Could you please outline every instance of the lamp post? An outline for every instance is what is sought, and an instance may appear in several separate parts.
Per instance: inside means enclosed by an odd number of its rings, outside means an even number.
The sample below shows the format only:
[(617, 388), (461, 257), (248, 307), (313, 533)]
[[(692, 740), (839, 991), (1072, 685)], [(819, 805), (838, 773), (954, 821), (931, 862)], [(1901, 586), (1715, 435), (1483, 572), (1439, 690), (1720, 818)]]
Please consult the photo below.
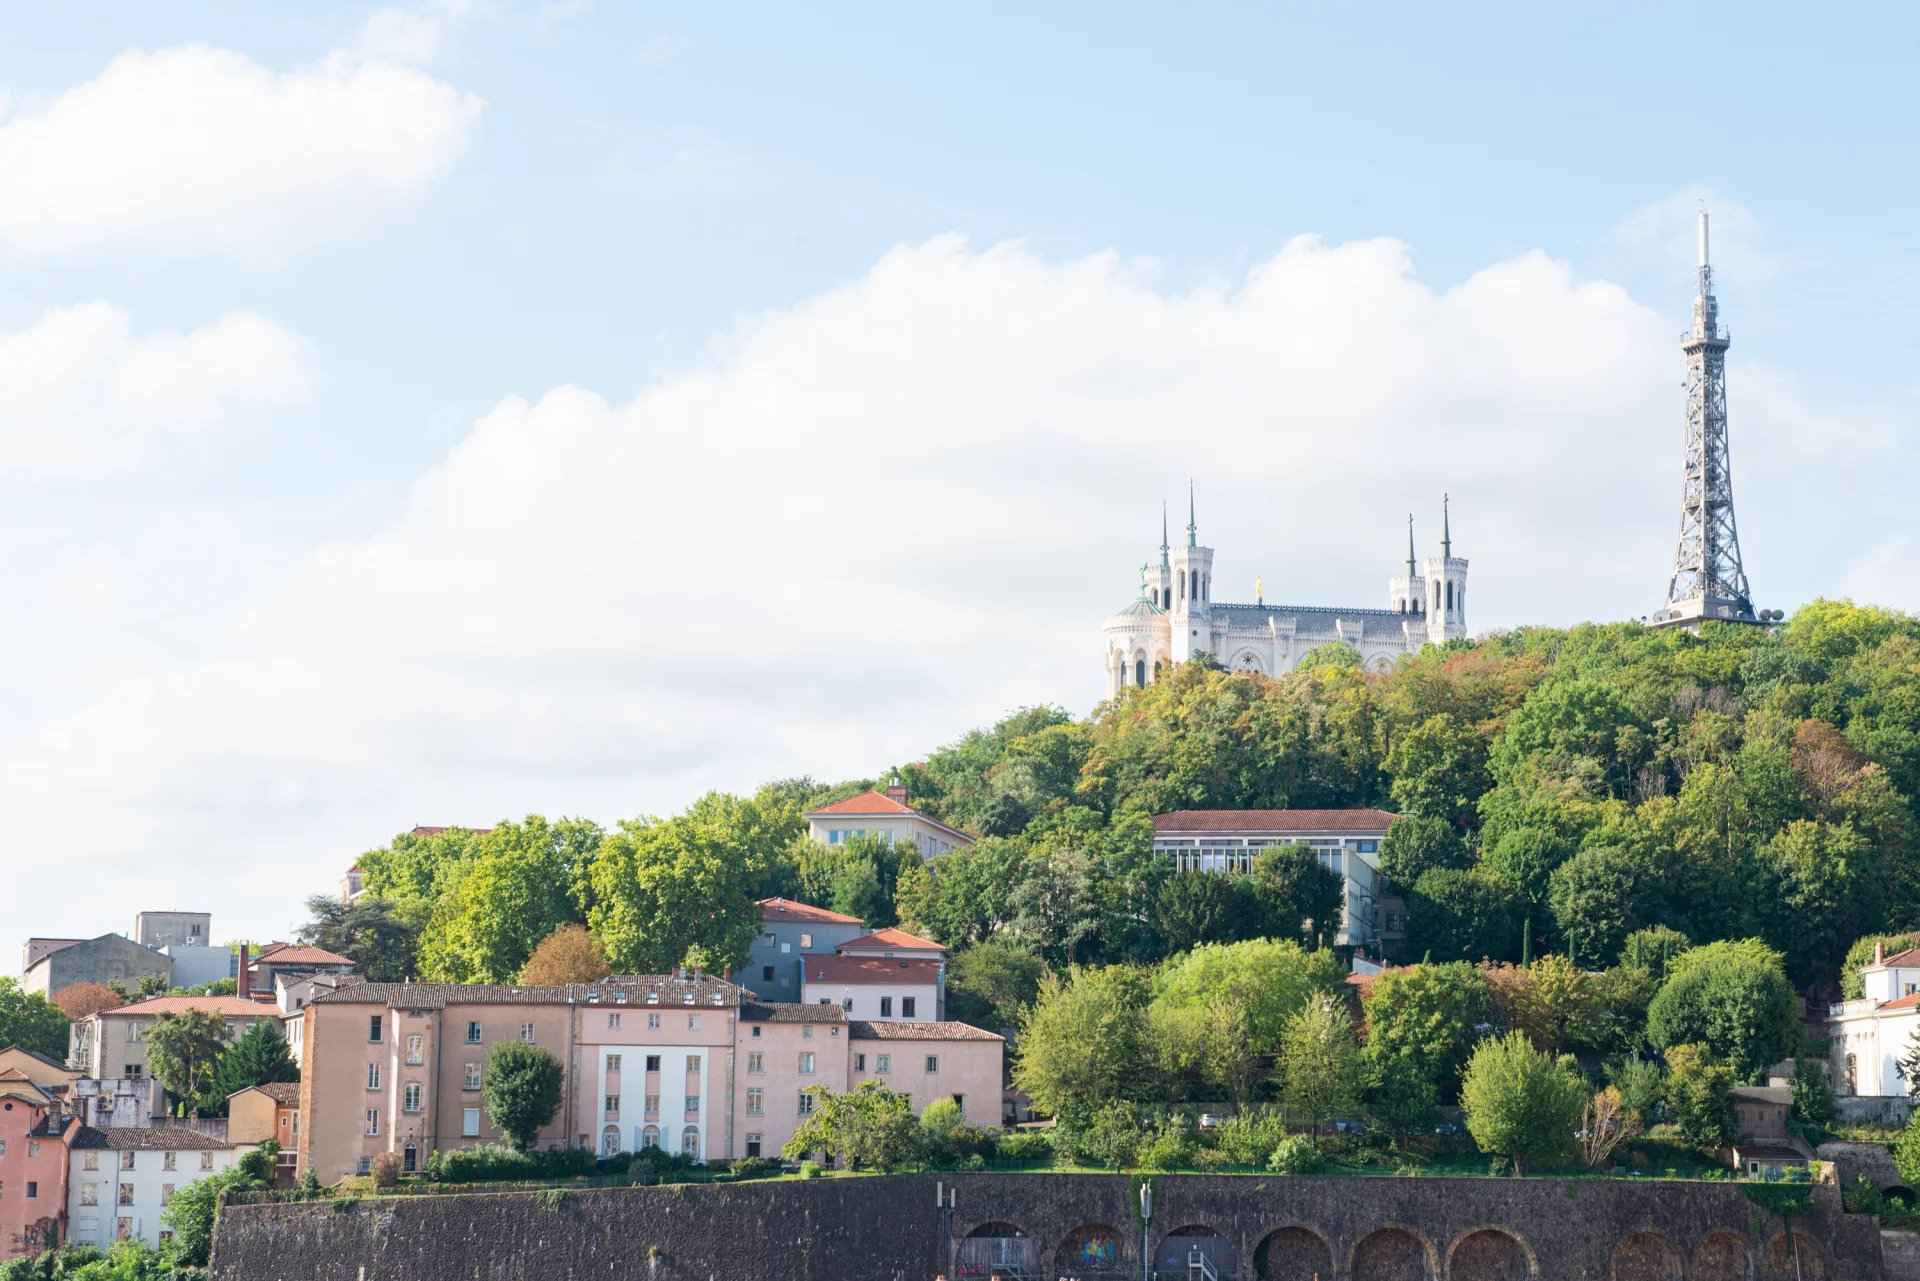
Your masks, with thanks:
[(1152, 1185), (1150, 1179), (1142, 1181), (1139, 1191), (1140, 1210), (1142, 1226), (1142, 1281), (1152, 1281), (1152, 1259), (1150, 1247), (1150, 1224), (1152, 1213)]

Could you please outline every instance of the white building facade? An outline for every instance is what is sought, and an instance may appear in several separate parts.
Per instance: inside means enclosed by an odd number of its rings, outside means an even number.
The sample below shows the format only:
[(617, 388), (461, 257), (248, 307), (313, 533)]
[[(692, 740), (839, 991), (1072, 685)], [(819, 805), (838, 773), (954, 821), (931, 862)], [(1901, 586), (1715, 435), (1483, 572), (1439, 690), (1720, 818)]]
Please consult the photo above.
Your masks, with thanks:
[(975, 838), (915, 810), (907, 802), (906, 788), (895, 785), (882, 792), (869, 791), (806, 813), (811, 840), (835, 846), (865, 835), (877, 836), (891, 845), (911, 842), (928, 861), (955, 848), (970, 846)]
[(1920, 948), (1909, 949), (1889, 958), (1877, 947), (1874, 961), (1862, 970), (1864, 998), (1833, 1004), (1829, 1009), (1831, 1056), (1830, 1075), (1836, 1094), (1843, 1097), (1907, 1099), (1909, 1086), (1900, 1074), (1900, 1063), (1920, 1028)]
[(1449, 516), (1443, 515), (1442, 556), (1420, 560), (1415, 557), (1411, 527), (1404, 571), (1389, 578), (1387, 608), (1267, 605), (1257, 584), (1254, 604), (1217, 602), (1213, 591), (1214, 549), (1199, 545), (1191, 506), (1185, 546), (1170, 547), (1164, 527), (1158, 568), (1141, 566), (1141, 594), (1131, 605), (1107, 619), (1103, 629), (1108, 693), (1148, 684), (1171, 665), (1206, 654), (1231, 671), (1273, 675), (1294, 669), (1311, 650), (1334, 642), (1351, 645), (1369, 670), (1388, 670), (1398, 658), (1426, 646), (1467, 637), (1465, 601), (1468, 561), (1452, 554)]
[(135, 1239), (157, 1248), (171, 1236), (161, 1216), (174, 1195), (188, 1184), (232, 1168), (250, 1145), (238, 1147), (184, 1126), (167, 1125), (148, 1128), (82, 1129), (71, 1143), (68, 1189), (68, 1241), (107, 1249), (117, 1239)]

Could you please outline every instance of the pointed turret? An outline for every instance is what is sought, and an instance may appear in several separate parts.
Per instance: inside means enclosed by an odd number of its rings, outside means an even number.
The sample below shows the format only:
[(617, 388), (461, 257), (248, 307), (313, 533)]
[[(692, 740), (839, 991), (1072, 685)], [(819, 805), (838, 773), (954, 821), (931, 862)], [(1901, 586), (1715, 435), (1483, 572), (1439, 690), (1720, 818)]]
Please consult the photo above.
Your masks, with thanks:
[(1168, 532), (1168, 517), (1166, 504), (1163, 500), (1163, 522), (1162, 541), (1160, 545), (1160, 561), (1163, 569), (1168, 569), (1170, 548)]
[(1197, 526), (1195, 514), (1195, 507), (1193, 483), (1190, 478), (1189, 489), (1189, 522), (1187, 526), (1187, 547), (1197, 547)]
[(1443, 492), (1443, 533), (1442, 544), (1443, 558), (1451, 558), (1450, 517), (1450, 496)]

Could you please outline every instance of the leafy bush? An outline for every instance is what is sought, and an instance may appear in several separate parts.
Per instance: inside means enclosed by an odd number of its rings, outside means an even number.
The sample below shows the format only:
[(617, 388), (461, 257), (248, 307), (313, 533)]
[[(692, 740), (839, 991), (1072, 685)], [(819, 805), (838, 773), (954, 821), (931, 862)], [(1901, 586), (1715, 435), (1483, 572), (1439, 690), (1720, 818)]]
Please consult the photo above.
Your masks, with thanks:
[(375, 1188), (384, 1189), (396, 1186), (399, 1180), (401, 1164), (399, 1155), (391, 1152), (377, 1154), (372, 1163), (372, 1175)]
[(465, 1183), (500, 1181), (526, 1181), (575, 1177), (594, 1173), (596, 1166), (593, 1154), (585, 1149), (569, 1148), (522, 1153), (502, 1144), (483, 1144), (471, 1148), (435, 1150), (425, 1164), (425, 1175), (434, 1182)]
[(1311, 1174), (1319, 1167), (1320, 1155), (1311, 1142), (1302, 1136), (1289, 1136), (1275, 1145), (1266, 1160), (1267, 1169), (1274, 1173), (1294, 1176)]
[(1101, 1106), (1083, 1121), (1070, 1123), (1064, 1118), (1054, 1133), (1055, 1147), (1076, 1163), (1116, 1169), (1135, 1167), (1141, 1146), (1149, 1136), (1149, 1118), (1140, 1106), (1124, 1101), (1112, 1101)]
[(823, 1176), (823, 1169), (816, 1161), (802, 1161), (799, 1172), (802, 1179), (815, 1179)]
[(1046, 1164), (1052, 1161), (1055, 1149), (1053, 1138), (1049, 1131), (1014, 1131), (1000, 1135), (994, 1143), (994, 1158), (1001, 1162)]
[(750, 1157), (735, 1160), (730, 1167), (733, 1178), (738, 1181), (770, 1177), (779, 1173), (781, 1168), (780, 1162), (770, 1158)]
[(1247, 1111), (1225, 1120), (1213, 1132), (1214, 1146), (1225, 1160), (1232, 1164), (1259, 1167), (1264, 1166), (1277, 1145), (1288, 1136), (1283, 1118), (1274, 1111)]
[(1169, 1171), (1189, 1168), (1193, 1165), (1194, 1143), (1185, 1127), (1178, 1120), (1167, 1120), (1137, 1149), (1136, 1162), (1139, 1167), (1148, 1170)]

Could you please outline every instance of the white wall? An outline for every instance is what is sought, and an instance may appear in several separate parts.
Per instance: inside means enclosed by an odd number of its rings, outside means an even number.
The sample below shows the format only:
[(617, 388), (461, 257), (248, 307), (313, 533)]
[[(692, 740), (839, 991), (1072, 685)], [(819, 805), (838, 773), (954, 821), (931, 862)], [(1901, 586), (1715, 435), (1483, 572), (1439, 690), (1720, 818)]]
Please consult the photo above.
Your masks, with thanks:
[[(808, 982), (803, 988), (802, 1003), (811, 1005), (825, 1002), (838, 1007), (850, 998), (853, 1005), (845, 1010), (847, 1018), (867, 1020), (912, 1018), (921, 1021), (931, 1021), (940, 1018), (937, 985), (893, 985)], [(903, 999), (915, 998), (915, 1013), (910, 1016), (903, 1014)], [(881, 997), (891, 998), (891, 1013), (883, 1016), (880, 1011)]]
[(1831, 1021), (1831, 1049), (1830, 1076), (1837, 1094), (1847, 1094), (1847, 1059), (1852, 1056), (1854, 1064), (1854, 1095), (1862, 1097), (1906, 1097), (1906, 1082), (1899, 1076), (1898, 1065), (1920, 1023), (1920, 1008), (1885, 1015), (1872, 1013)]
[[(121, 1169), (125, 1152), (87, 1148), (70, 1153), (68, 1241), (108, 1248), (117, 1237), (119, 1219), (128, 1219), (129, 1235), (157, 1247), (161, 1241), (163, 1204), (169, 1185), (176, 1191), (195, 1181), (232, 1168), (249, 1147), (162, 1152), (149, 1150), (133, 1151), (133, 1170)], [(128, 1187), (131, 1204), (121, 1204), (121, 1186)], [(166, 1169), (168, 1156), (174, 1159), (174, 1169)], [(94, 1204), (86, 1204), (90, 1189)], [(212, 1168), (202, 1167), (203, 1156)], [(90, 1159), (97, 1168), (86, 1168)]]

